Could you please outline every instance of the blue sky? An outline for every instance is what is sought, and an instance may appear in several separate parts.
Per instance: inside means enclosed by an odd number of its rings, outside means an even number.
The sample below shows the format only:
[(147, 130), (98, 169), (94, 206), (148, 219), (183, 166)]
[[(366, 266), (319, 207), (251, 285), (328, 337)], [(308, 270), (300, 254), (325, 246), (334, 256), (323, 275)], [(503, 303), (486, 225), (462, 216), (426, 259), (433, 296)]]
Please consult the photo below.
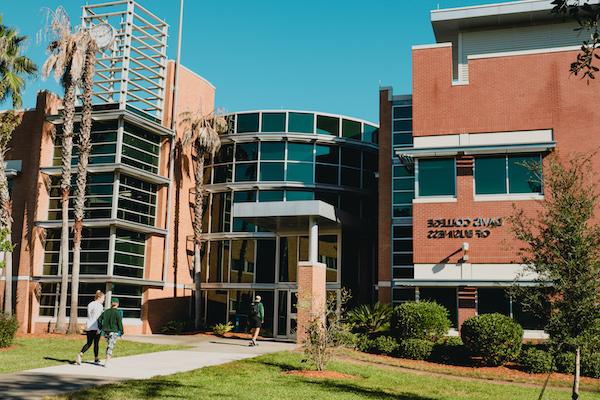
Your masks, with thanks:
[[(377, 122), (378, 118), (378, 86), (393, 86), (396, 94), (411, 92), (411, 45), (435, 42), (428, 16), (430, 9), (503, 2), (499, 0), (281, 0), (212, 0), (186, 0), (183, 41), (182, 63), (207, 79), (217, 87), (216, 105), (228, 111), (289, 108), (313, 110), (349, 115)], [(74, 21), (78, 21), (84, 0), (1, 0), (0, 10), (5, 24), (16, 27), (30, 38), (26, 53), (41, 66), (45, 56), (45, 43), (36, 43), (36, 34), (43, 25), (44, 15), (41, 8), (64, 5)], [(179, 0), (139, 0), (141, 4), (170, 23), (169, 56), (175, 57)], [(37, 79), (27, 83), (24, 106), (34, 106), (35, 92), (46, 88), (61, 94), (61, 90), (54, 81)], [(0, 108), (7, 108), (9, 104), (0, 104)], [(94, 0), (89, 3), (103, 2)]]

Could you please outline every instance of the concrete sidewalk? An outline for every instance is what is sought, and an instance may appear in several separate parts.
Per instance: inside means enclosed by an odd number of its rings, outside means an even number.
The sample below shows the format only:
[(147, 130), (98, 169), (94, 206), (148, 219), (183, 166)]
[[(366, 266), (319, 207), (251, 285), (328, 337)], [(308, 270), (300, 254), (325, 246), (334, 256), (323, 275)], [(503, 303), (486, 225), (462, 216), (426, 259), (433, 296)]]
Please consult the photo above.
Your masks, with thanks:
[[(193, 346), (189, 349), (151, 353), (113, 359), (107, 368), (84, 362), (81, 366), (70, 364), (36, 369), (13, 374), (0, 375), (0, 398), (8, 400), (20, 400), (39, 399), (45, 396), (62, 394), (92, 386), (105, 384), (127, 379), (147, 379), (155, 376), (168, 375), (253, 357), (269, 353), (295, 349), (295, 344), (276, 342), (259, 342), (259, 347), (248, 347), (248, 340), (224, 339), (208, 336), (177, 336), (153, 335), (145, 336), (127, 337), (128, 340), (167, 344), (181, 344)], [(118, 354), (118, 343), (115, 353)]]

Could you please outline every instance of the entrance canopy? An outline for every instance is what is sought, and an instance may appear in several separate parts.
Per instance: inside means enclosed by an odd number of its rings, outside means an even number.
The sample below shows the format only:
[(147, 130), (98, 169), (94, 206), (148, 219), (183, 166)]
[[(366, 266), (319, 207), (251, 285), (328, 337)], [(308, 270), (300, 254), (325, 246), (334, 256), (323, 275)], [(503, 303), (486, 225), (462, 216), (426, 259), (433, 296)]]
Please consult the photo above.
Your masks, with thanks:
[(306, 201), (269, 202), (255, 203), (237, 203), (233, 205), (233, 216), (241, 219), (274, 232), (297, 231), (306, 231), (309, 226), (311, 218), (314, 218), (321, 229), (338, 227), (342, 225), (360, 225), (360, 219), (340, 210), (333, 206), (325, 202), (318, 200), (310, 200)]

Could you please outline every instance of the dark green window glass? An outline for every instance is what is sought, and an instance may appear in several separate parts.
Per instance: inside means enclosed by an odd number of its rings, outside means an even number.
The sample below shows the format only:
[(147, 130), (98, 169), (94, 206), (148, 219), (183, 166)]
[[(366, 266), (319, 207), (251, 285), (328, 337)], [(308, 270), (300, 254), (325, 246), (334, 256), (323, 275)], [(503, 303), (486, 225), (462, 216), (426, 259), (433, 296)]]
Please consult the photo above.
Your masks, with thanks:
[(414, 197), (414, 196), (412, 192), (397, 192), (393, 193), (393, 203), (396, 204), (411, 204)]
[(418, 161), (419, 173), (418, 184), (419, 182), (419, 196), (455, 196), (455, 162), (453, 158), (447, 158), (445, 159), (423, 159)]
[(341, 184), (345, 186), (349, 186), (353, 187), (360, 188), (361, 184), (361, 175), (359, 169), (348, 168), (342, 167), (341, 172)]
[(261, 160), (284, 160), (285, 156), (285, 142), (262, 142), (261, 145), (261, 155), (260, 153)]
[(235, 192), (234, 193), (234, 203), (251, 202), (255, 202), (256, 200), (256, 191), (237, 191)]
[(217, 184), (218, 183), (232, 182), (232, 165), (230, 164), (224, 164), (226, 165), (215, 166), (214, 169), (214, 174), (213, 183)]
[(236, 146), (236, 161), (250, 161), (258, 159), (258, 142), (252, 142), (250, 143), (238, 143)]
[(255, 132), (259, 132), (259, 113), (251, 113), (249, 114), (237, 114), (237, 133)]
[(288, 143), (288, 160), (295, 161), (306, 161), (313, 162), (313, 149), (314, 148), (312, 144), (298, 143)]
[(266, 202), (283, 201), (284, 193), (283, 191), (259, 191), (259, 202)]
[(285, 122), (286, 114), (284, 113), (262, 113), (262, 132), (285, 132), (285, 126), (286, 120)]
[(393, 110), (393, 118), (395, 119), (408, 118), (412, 118), (412, 107), (394, 107)]
[(316, 148), (316, 162), (321, 163), (339, 164), (339, 148), (335, 146), (317, 145)]
[(254, 232), (256, 228), (254, 224), (247, 222), (244, 220), (240, 218), (233, 218), (233, 232)]
[(410, 179), (406, 178), (408, 179), (395, 179), (393, 182), (393, 190), (413, 190), (414, 188), (414, 179)]
[(413, 142), (413, 137), (411, 133), (394, 133), (393, 136), (393, 145), (401, 146), (404, 145), (411, 145)]
[(287, 181), (296, 181), (305, 183), (310, 184), (314, 182), (313, 173), (313, 163), (287, 163)]
[(506, 156), (501, 156), (499, 157), (479, 157), (475, 158), (475, 194), (502, 194), (507, 192), (506, 183)]
[(289, 201), (296, 201), (313, 200), (314, 198), (314, 193), (310, 191), (288, 191), (290, 190), (286, 191), (286, 200)]
[(317, 164), (315, 172), (315, 179), (316, 183), (321, 183), (325, 184), (338, 185), (338, 167), (336, 166), (325, 165)]
[(284, 181), (284, 162), (261, 162), (260, 167), (260, 181)]
[(399, 165), (395, 165), (393, 168), (393, 176), (394, 178), (399, 177), (410, 177), (414, 176), (414, 171), (412, 167), (412, 166)]
[(317, 115), (317, 134), (326, 134), (330, 135), (339, 136), (339, 118), (321, 115)]
[(301, 113), (289, 112), (288, 132), (307, 133), (314, 133), (314, 114), (305, 113)]
[(256, 181), (257, 175), (256, 167), (257, 167), (256, 163), (245, 163), (241, 164), (236, 164), (235, 171), (235, 182), (250, 181)]
[(378, 141), (378, 128), (374, 126), (366, 124), (364, 124), (363, 127), (363, 141), (371, 143), (377, 143)]
[(412, 131), (412, 120), (396, 120), (398, 121), (393, 121), (393, 131), (396, 132), (400, 131), (403, 132), (407, 132)]
[(359, 150), (348, 148), (341, 148), (341, 161), (342, 165), (360, 168), (361, 166), (361, 153)]
[(541, 158), (539, 154), (534, 155), (530, 155), (508, 156), (508, 163), (509, 187), (509, 193), (541, 193), (542, 191), (541, 183), (536, 175), (538, 174), (541, 169)]
[(215, 164), (231, 162), (233, 161), (233, 144), (226, 144), (220, 147), (220, 149), (215, 156), (214, 164), (215, 162)]
[(361, 140), (361, 124), (360, 122), (343, 119), (342, 122), (342, 133), (343, 137), (357, 140)]
[(318, 200), (323, 201), (327, 203), (336, 207), (338, 206), (338, 196), (336, 193), (332, 192), (315, 192), (315, 200)]

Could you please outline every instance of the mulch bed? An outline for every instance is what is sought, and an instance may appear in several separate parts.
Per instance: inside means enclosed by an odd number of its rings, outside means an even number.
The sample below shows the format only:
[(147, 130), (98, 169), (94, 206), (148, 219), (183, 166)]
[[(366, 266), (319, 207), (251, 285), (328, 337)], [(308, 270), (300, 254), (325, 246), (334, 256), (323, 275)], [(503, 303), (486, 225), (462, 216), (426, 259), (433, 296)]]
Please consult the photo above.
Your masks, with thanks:
[(292, 370), (290, 371), (283, 372), (284, 375), (298, 376), (307, 378), (328, 379), (355, 379), (358, 377), (351, 375), (334, 371), (330, 371), (326, 370), (322, 371), (300, 370)]

